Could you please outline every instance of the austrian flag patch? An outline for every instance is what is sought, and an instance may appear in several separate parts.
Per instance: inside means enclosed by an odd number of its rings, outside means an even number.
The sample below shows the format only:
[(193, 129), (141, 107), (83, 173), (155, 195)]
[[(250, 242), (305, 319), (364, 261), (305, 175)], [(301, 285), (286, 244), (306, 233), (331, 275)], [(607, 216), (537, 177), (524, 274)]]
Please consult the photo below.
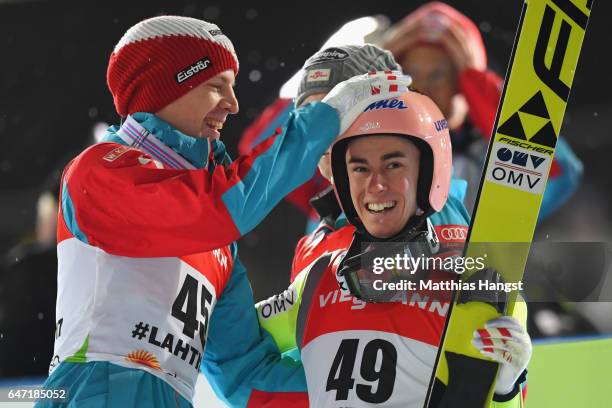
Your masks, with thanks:
[(306, 82), (322, 82), (327, 81), (330, 79), (330, 75), (331, 69), (317, 69), (315, 70), (309, 70), (307, 76)]
[(103, 160), (105, 160), (109, 162), (112, 162), (131, 149), (129, 146), (120, 146), (110, 151), (110, 152), (103, 156)]

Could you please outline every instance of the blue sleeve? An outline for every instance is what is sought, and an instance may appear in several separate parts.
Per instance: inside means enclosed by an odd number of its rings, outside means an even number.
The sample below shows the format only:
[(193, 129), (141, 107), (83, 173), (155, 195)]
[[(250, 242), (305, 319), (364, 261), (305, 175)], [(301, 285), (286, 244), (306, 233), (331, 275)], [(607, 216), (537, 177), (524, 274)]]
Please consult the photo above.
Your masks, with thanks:
[(273, 118), (273, 119), (257, 137), (254, 142), (254, 146), (259, 143), (274, 133), (275, 129), (281, 126), (289, 117), (292, 112), (296, 110), (293, 102), (290, 102), (282, 111), (278, 112), (276, 117)]
[(223, 194), (222, 199), (241, 235), (243, 235), (257, 225), (283, 197), (308, 180), (313, 176), (320, 158), (338, 134), (340, 121), (336, 110), (325, 103), (318, 102), (307, 105), (292, 112), (282, 128), (281, 132), (273, 137), (265, 139), (261, 144), (255, 147), (251, 157), (255, 157), (250, 167), (240, 180)]
[(555, 160), (559, 166), (561, 174), (554, 178), (549, 178), (546, 187), (538, 219), (539, 223), (564, 204), (576, 191), (581, 181), (583, 173), (583, 166), (581, 162), (574, 153), (569, 145), (563, 138), (559, 137), (555, 151)]
[(445, 225), (459, 225), (470, 226), (470, 217), (463, 203), (463, 201), (467, 187), (467, 181), (453, 177), (451, 180), (451, 184), (448, 198), (445, 205), (441, 211), (433, 214), (430, 218), (431, 221), (434, 226)]
[(289, 355), (282, 356), (272, 337), (260, 328), (250, 285), (244, 268), (236, 256), (231, 277), (215, 307), (211, 318), (204, 357), (201, 370), (205, 374), (218, 397), (231, 406), (246, 407), (252, 390), (270, 392), (306, 392), (306, 382), (305, 375), (301, 362), (297, 361)]

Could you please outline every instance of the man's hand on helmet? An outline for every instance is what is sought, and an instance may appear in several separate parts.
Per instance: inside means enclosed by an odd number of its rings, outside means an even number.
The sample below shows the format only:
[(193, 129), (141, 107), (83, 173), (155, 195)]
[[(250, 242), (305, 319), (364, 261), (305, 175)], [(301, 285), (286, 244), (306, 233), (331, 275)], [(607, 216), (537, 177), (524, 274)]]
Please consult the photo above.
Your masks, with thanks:
[(322, 102), (326, 103), (337, 110), (340, 118), (340, 134), (344, 133), (358, 116), (372, 103), (382, 100), (399, 96), (407, 91), (412, 81), (411, 77), (398, 71), (378, 71), (353, 77), (336, 85), (325, 97)]

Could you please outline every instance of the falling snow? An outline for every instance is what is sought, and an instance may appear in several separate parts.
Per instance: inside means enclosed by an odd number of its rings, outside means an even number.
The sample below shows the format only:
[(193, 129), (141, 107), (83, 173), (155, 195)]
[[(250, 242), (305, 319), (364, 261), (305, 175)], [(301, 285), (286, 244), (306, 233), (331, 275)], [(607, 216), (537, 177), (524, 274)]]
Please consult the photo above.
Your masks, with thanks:
[(479, 25), (480, 30), (484, 33), (488, 33), (490, 32), (492, 28), (491, 24), (487, 21), (481, 21)]
[(203, 14), (203, 18), (208, 21), (212, 21), (217, 20), (220, 14), (220, 10), (218, 7), (214, 6), (209, 6), (204, 9)]
[(261, 80), (262, 76), (262, 75), (261, 71), (254, 69), (255, 70), (251, 70), (249, 74), (249, 80), (252, 82), (257, 82)]

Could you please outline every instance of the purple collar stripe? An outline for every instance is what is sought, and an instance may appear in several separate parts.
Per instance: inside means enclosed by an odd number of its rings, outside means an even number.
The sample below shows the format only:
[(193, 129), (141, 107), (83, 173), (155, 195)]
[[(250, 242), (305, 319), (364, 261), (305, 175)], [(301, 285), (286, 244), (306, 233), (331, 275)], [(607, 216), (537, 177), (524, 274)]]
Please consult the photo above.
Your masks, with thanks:
[(127, 122), (126, 123), (126, 131), (130, 130), (133, 132), (129, 134), (133, 137), (133, 138), (135, 142), (133, 147), (137, 147), (141, 145), (145, 140), (149, 134), (144, 128), (140, 129), (135, 128), (131, 123)]
[[(177, 162), (165, 152), (154, 145), (148, 142), (148, 138), (142, 140), (138, 135), (137, 130), (133, 128), (130, 124), (126, 123), (125, 132), (134, 142), (131, 146), (144, 150), (153, 156), (157, 159), (161, 161), (166, 165), (173, 168), (180, 168), (180, 164)], [(152, 136), (148, 135), (150, 137)]]
[(123, 125), (117, 133), (123, 140), (131, 146), (141, 149), (163, 163), (167, 166), (174, 168), (195, 169), (195, 167), (176, 152), (164, 144), (150, 133), (129, 115)]
[(151, 134), (143, 127), (139, 123), (132, 119), (132, 121), (127, 122), (128, 128), (137, 130), (142, 129), (141, 133), (143, 132), (148, 136), (143, 140), (143, 144), (148, 146), (152, 150), (161, 154), (177, 168), (191, 169), (195, 169), (195, 166), (194, 166), (180, 155)]
[(161, 155), (158, 153), (156, 153), (146, 145), (138, 142), (137, 136), (132, 135), (130, 130), (126, 128), (121, 129), (121, 131), (117, 133), (126, 143), (132, 147), (136, 148), (150, 155), (156, 160), (161, 161), (165, 166), (173, 168), (177, 166), (171, 163)]

